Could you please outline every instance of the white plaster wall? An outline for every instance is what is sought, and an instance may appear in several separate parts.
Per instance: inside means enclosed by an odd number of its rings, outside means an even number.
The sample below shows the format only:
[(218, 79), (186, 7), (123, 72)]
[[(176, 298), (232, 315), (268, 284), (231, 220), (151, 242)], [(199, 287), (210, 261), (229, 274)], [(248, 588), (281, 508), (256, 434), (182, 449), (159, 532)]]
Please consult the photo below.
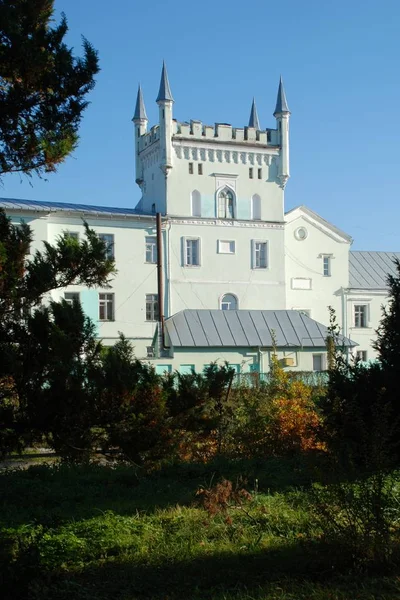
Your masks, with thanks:
[[(200, 308), (214, 309), (219, 308), (221, 296), (228, 293), (236, 295), (239, 302), (239, 309), (276, 309), (283, 308), (285, 304), (284, 251), (284, 229), (278, 225), (273, 229), (262, 223), (249, 227), (244, 223), (233, 221), (205, 221), (201, 225), (201, 220), (171, 221), (169, 235), (170, 253), (171, 300), (170, 315), (186, 308)], [(201, 266), (183, 266), (183, 239), (186, 237), (200, 238), (201, 258)], [(268, 241), (268, 269), (252, 269), (252, 240)], [(218, 240), (235, 240), (235, 254), (218, 254)]]
[[(335, 310), (338, 321), (342, 327), (342, 288), (348, 286), (349, 253), (350, 243), (338, 240), (336, 236), (332, 236), (318, 224), (300, 214), (295, 219), (286, 223), (285, 232), (286, 297), (286, 309), (309, 309), (311, 318), (324, 324), (329, 324), (329, 317), (328, 306), (332, 306)], [(323, 274), (323, 254), (331, 255), (331, 276), (326, 278)], [(299, 278), (312, 281), (310, 289), (292, 289), (297, 284), (292, 281)], [(295, 233), (300, 226), (306, 228), (308, 235), (305, 240), (296, 240)]]
[[(376, 331), (382, 317), (382, 305), (387, 305), (387, 294), (382, 290), (350, 290), (346, 297), (347, 329), (347, 336), (359, 345), (353, 351), (367, 351), (367, 360), (372, 360), (377, 357), (377, 353), (372, 344), (373, 340), (376, 339)], [(356, 328), (354, 318), (354, 305), (368, 305), (368, 327), (362, 328)]]
[[(268, 154), (266, 149), (262, 154), (259, 148), (260, 164), (255, 158), (249, 159), (257, 156), (257, 149), (251, 146), (243, 148), (233, 140), (228, 144), (213, 144), (211, 140), (204, 143), (195, 139), (188, 146), (185, 142), (174, 139), (172, 158), (172, 168), (167, 181), (168, 190), (167, 211), (169, 215), (187, 216), (191, 215), (190, 195), (193, 190), (198, 190), (202, 196), (202, 214), (206, 217), (216, 217), (216, 197), (218, 190), (225, 185), (231, 186), (236, 196), (236, 213), (238, 218), (251, 219), (251, 199), (254, 194), (258, 194), (261, 198), (261, 220), (279, 222), (283, 221), (283, 191), (277, 183), (277, 172), (279, 158), (276, 151), (270, 150), (268, 156), (271, 164), (267, 165), (262, 158)], [(189, 163), (193, 163), (194, 174), (189, 174)], [(202, 164), (203, 174), (198, 174), (198, 164)], [(249, 168), (253, 168), (253, 179), (249, 179)], [(262, 179), (258, 179), (258, 168), (262, 169)], [(209, 150), (213, 150), (213, 160), (209, 159)]]

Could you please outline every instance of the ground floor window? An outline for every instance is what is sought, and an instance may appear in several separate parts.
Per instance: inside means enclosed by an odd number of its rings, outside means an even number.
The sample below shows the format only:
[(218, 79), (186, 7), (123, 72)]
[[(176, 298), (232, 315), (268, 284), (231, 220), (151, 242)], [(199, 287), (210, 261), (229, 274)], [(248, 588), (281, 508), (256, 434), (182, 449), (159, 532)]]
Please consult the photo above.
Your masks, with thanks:
[(172, 371), (172, 365), (170, 364), (159, 364), (155, 366), (155, 370), (157, 374), (162, 375), (163, 375), (166, 373), (171, 373)]
[(323, 369), (323, 355), (321, 354), (313, 354), (312, 359), (313, 357), (313, 371), (322, 371)]
[(359, 350), (357, 351), (356, 352), (356, 358), (358, 361), (367, 362), (367, 351), (363, 350)]
[(182, 374), (190, 374), (195, 372), (195, 368), (194, 364), (183, 364), (179, 366), (179, 372)]

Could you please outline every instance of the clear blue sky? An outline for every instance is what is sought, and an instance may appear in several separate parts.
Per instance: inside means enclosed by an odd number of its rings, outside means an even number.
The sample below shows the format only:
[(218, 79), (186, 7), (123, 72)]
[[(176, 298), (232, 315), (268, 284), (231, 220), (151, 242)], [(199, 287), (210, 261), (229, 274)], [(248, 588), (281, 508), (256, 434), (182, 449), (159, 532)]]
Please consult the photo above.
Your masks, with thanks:
[(155, 123), (157, 116), (156, 98), (159, 82), (162, 59), (166, 60), (174, 100), (174, 116), (180, 120), (199, 119), (206, 123), (227, 122), (237, 127), (247, 124), (253, 94), (256, 98), (262, 128), (275, 126), (273, 114), (279, 75), (283, 75), (291, 113), (291, 177), (286, 189), (286, 210), (303, 203), (354, 237), (354, 249), (400, 251), (400, 92), (399, 69), (400, 47), (400, 2), (396, 0), (303, 0), (286, 0), (282, 2), (219, 0), (191, 2), (181, 0), (136, 2), (131, 0), (56, 0), (56, 9), (66, 13), (70, 29), (67, 40), (80, 53), (80, 34), (85, 35), (99, 51), (101, 70), (82, 124), (79, 150), (46, 181), (9, 176), (4, 179), (1, 195), (8, 197), (132, 207), (139, 201), (139, 189), (134, 182), (134, 167), (132, 118), (138, 82), (142, 84), (150, 125)]

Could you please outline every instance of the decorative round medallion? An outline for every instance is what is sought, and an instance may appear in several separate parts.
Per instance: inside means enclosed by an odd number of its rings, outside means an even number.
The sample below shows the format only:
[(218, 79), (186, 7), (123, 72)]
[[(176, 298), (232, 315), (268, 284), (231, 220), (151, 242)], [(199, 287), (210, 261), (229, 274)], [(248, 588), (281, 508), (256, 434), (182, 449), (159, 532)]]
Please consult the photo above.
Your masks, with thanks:
[(295, 238), (300, 241), (304, 241), (308, 236), (308, 232), (306, 228), (304, 227), (300, 227), (296, 229), (294, 233)]

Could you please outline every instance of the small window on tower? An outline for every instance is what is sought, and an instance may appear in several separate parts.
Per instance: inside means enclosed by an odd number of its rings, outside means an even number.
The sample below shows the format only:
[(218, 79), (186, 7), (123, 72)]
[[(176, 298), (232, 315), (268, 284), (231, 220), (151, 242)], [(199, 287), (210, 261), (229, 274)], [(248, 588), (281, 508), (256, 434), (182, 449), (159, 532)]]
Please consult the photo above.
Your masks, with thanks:
[(189, 163), (189, 174), (193, 174), (193, 163)]
[(201, 175), (203, 174), (203, 166), (200, 162), (200, 164), (198, 164), (198, 174)]
[(258, 179), (262, 179), (262, 170), (260, 167), (258, 170)]
[(249, 170), (249, 178), (252, 179), (253, 179), (253, 168), (250, 167)]

